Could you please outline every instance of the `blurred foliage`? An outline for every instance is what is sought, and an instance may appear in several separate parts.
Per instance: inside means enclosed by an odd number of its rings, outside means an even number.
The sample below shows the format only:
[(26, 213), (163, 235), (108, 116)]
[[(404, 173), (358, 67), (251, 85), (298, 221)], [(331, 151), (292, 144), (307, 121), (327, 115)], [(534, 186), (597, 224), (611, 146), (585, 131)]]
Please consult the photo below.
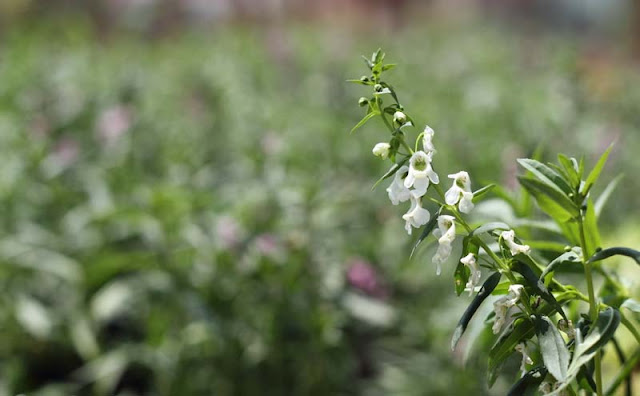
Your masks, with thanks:
[[(0, 48), (0, 272), (0, 337), (0, 394), (61, 395), (339, 394), (406, 395), (487, 394), (483, 356), (451, 356), (448, 340), (465, 303), (454, 299), (450, 265), (438, 279), (424, 249), (408, 261), (409, 246), (398, 211), (388, 206), (383, 186), (369, 193), (383, 165), (369, 151), (382, 137), (371, 124), (359, 131), (364, 139), (350, 139), (348, 132), (359, 116), (353, 110), (361, 92), (343, 82), (361, 68), (358, 55), (382, 44), (400, 65), (393, 73), (397, 88), (411, 96), (401, 99), (437, 131), (438, 160), (443, 169), (464, 168), (474, 173), (474, 180), (514, 180), (515, 160), (539, 147), (596, 157), (614, 138), (618, 141), (607, 176), (623, 169), (627, 174), (615, 200), (620, 217), (636, 203), (639, 137), (634, 128), (640, 120), (640, 76), (613, 58), (587, 51), (572, 37), (532, 37), (477, 23), (431, 23), (426, 27), (407, 28), (392, 35), (293, 25), (257, 31), (241, 27), (220, 28), (209, 34), (188, 33), (151, 43), (128, 37), (113, 37), (97, 44), (82, 25), (7, 31)], [(491, 334), (480, 334), (479, 342), (491, 343)], [(498, 383), (491, 391), (500, 395), (506, 385)], [(421, 84), (407, 84), (409, 77), (420, 76)], [(516, 378), (518, 361), (506, 370)]]

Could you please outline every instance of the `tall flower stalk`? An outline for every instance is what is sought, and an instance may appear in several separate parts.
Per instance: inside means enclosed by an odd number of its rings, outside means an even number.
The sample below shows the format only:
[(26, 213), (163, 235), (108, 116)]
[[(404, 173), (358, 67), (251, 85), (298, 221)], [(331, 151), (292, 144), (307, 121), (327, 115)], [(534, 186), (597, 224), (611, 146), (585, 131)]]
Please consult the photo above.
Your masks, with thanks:
[[(376, 184), (391, 179), (386, 191), (393, 205), (409, 202), (408, 211), (402, 215), (408, 235), (421, 229), (412, 252), (432, 235), (438, 245), (431, 259), (439, 276), (443, 265), (454, 263), (454, 289), (459, 296), (465, 289), (473, 298), (454, 331), (451, 346), (455, 348), (481, 304), (488, 299), (493, 300), (493, 312), (487, 322), (498, 338), (489, 352), (488, 381), (493, 384), (504, 361), (515, 352), (522, 356), (521, 373), (508, 394), (518, 395), (533, 391), (549, 394), (574, 394), (579, 390), (604, 395), (601, 361), (602, 352), (612, 343), (618, 345), (615, 336), (620, 322), (632, 332), (640, 349), (640, 334), (634, 322), (625, 316), (623, 310), (640, 313), (640, 303), (630, 298), (630, 294), (603, 264), (604, 260), (614, 255), (628, 256), (640, 264), (640, 251), (622, 247), (602, 248), (597, 223), (598, 212), (610, 194), (605, 192), (596, 206), (591, 190), (606, 162), (610, 149), (605, 152), (592, 170), (586, 175), (584, 162), (559, 154), (559, 164), (545, 164), (533, 159), (518, 159), (525, 173), (519, 179), (523, 194), (533, 197), (541, 210), (557, 224), (550, 241), (536, 241), (537, 246), (548, 246), (539, 252), (519, 238), (515, 228), (502, 222), (475, 223), (467, 217), (495, 186), (488, 185), (473, 191), (471, 174), (463, 169), (447, 175), (452, 184), (446, 192), (440, 186), (441, 179), (437, 172), (437, 133), (428, 125), (422, 128), (402, 105), (394, 88), (382, 76), (396, 65), (384, 63), (385, 54), (379, 50), (365, 60), (370, 73), (352, 82), (367, 86), (372, 90), (370, 96), (360, 98), (359, 105), (367, 109), (363, 119), (352, 129), (352, 133), (374, 119), (380, 119), (388, 130), (387, 140), (376, 144), (372, 152), (382, 160), (391, 162), (391, 167)], [(554, 276), (577, 264), (583, 267), (586, 295), (579, 290), (581, 285), (563, 284)], [(617, 376), (605, 393), (610, 395), (625, 379)], [(589, 304), (588, 315), (579, 315), (579, 301)], [(596, 294), (594, 276), (604, 279), (604, 287)], [(456, 243), (461, 245), (461, 253), (455, 261), (450, 259)], [(632, 372), (623, 361), (624, 376), (631, 376)], [(530, 228), (525, 235), (536, 234)], [(560, 241), (565, 248), (557, 249)]]

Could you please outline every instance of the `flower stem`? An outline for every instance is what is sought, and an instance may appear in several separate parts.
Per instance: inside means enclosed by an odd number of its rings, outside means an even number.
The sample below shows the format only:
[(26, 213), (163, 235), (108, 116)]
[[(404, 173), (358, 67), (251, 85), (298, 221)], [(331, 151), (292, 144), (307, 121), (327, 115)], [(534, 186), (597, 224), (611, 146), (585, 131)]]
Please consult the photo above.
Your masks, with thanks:
[[(592, 262), (591, 264), (588, 259), (594, 253), (587, 251), (587, 247), (585, 235), (583, 219), (582, 215), (579, 215), (578, 218), (580, 237), (581, 246), (583, 254), (583, 262), (588, 294), (590, 308), (589, 313), (592, 323), (596, 322), (598, 315), (598, 305), (594, 292), (592, 272)], [(597, 352), (594, 358), (596, 390), (598, 396), (603, 396), (602, 385), (601, 353)]]

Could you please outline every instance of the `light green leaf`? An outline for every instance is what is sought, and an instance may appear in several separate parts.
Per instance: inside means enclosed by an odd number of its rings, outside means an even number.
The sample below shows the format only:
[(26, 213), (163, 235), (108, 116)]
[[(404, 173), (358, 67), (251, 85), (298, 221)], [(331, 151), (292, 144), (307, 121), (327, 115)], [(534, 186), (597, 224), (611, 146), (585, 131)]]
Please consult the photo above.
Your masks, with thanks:
[(568, 181), (563, 178), (564, 177), (543, 163), (530, 159), (518, 159), (517, 162), (522, 166), (533, 174), (536, 178), (550, 187), (557, 190), (559, 192), (567, 195), (573, 192), (573, 190)]
[(350, 133), (354, 132), (361, 127), (368, 121), (379, 114), (377, 111), (372, 111), (364, 116), (351, 130)]
[(621, 174), (614, 178), (605, 188), (599, 196), (595, 203), (595, 209), (596, 217), (599, 218), (602, 211), (605, 205), (612, 193), (615, 189), (622, 178), (624, 176)]
[(472, 200), (474, 204), (481, 200), (480, 199), (494, 188), (497, 186), (494, 184), (490, 184), (474, 192), (473, 191), (473, 196)]
[(551, 199), (559, 207), (564, 210), (565, 214), (561, 216), (557, 214), (547, 213), (554, 218), (554, 220), (563, 222), (578, 215), (579, 209), (574, 202), (571, 201), (562, 191), (536, 179), (525, 177), (517, 177), (521, 185), (530, 193), (535, 197), (542, 209), (546, 211), (541, 202), (540, 196), (545, 196)]
[(588, 198), (587, 205), (584, 220), (584, 229), (586, 248), (585, 254), (589, 255), (596, 251), (596, 249), (600, 247), (601, 243), (598, 226), (597, 225), (597, 217), (595, 213), (594, 205), (592, 200)]
[(588, 193), (593, 185), (598, 179), (603, 168), (614, 145), (610, 145), (601, 156), (596, 164), (592, 170), (587, 177), (585, 183), (581, 192), (584, 197)]

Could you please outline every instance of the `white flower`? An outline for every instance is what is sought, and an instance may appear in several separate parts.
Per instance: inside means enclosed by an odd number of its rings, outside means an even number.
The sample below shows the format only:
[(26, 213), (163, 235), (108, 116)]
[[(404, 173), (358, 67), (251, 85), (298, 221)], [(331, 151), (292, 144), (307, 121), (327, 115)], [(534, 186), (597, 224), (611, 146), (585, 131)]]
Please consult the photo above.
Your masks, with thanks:
[(469, 253), (468, 255), (460, 259), (460, 262), (469, 268), (471, 272), (467, 283), (465, 288), (469, 290), (469, 295), (472, 295), (475, 287), (479, 284), (481, 276), (481, 272), (478, 265), (473, 253)]
[(448, 175), (448, 177), (454, 180), (452, 186), (445, 194), (445, 202), (449, 205), (455, 205), (459, 203), (459, 210), (464, 213), (469, 213), (474, 208), (474, 204), (472, 203), (473, 195), (471, 191), (471, 184), (469, 175), (466, 171), (462, 171), (455, 174)]
[(390, 144), (388, 143), (382, 142), (384, 143), (377, 143), (372, 150), (372, 151), (374, 155), (383, 159), (386, 159), (388, 156), (390, 148)]
[(409, 189), (405, 186), (404, 182), (409, 170), (409, 166), (404, 165), (398, 169), (398, 170), (395, 174), (392, 182), (386, 190), (391, 201), (393, 205), (397, 205), (401, 202), (404, 202), (410, 199), (411, 193)]
[(516, 351), (522, 354), (522, 359), (520, 368), (521, 372), (521, 376), (523, 376), (527, 373), (526, 365), (532, 365), (533, 363), (532, 359), (530, 357), (527, 352), (525, 344), (523, 342), (516, 345), (515, 348)]
[(400, 125), (404, 125), (407, 121), (407, 117), (406, 116), (403, 112), (399, 111), (396, 111), (393, 116), (393, 121)]
[(434, 130), (430, 127), (427, 125), (425, 128), (423, 132), (423, 150), (429, 153), (435, 153), (436, 151), (435, 146), (434, 146), (432, 141), (434, 134)]
[(439, 245), (435, 255), (434, 255), (432, 260), (437, 266), (437, 275), (441, 274), (441, 268), (440, 264), (447, 260), (452, 250), (451, 243), (455, 240), (456, 232), (454, 217), (449, 215), (442, 215), (437, 218), (438, 228), (432, 233), (438, 240)]
[(510, 231), (505, 231), (501, 233), (501, 237), (505, 242), (507, 246), (510, 250), (512, 257), (520, 253), (527, 254), (530, 252), (530, 247), (527, 245), (523, 245), (517, 244), (514, 240), (515, 236), (515, 232), (512, 230), (508, 230)]
[(412, 227), (418, 228), (425, 224), (429, 221), (430, 217), (429, 211), (421, 207), (420, 198), (415, 196), (411, 193), (411, 206), (408, 212), (401, 217), (406, 221), (405, 225), (405, 229), (410, 236), (412, 232)]
[(409, 188), (414, 187), (416, 196), (423, 196), (426, 192), (430, 181), (435, 184), (439, 184), (439, 177), (433, 170), (431, 166), (431, 156), (423, 151), (417, 151), (412, 156), (410, 160), (409, 172), (404, 181), (405, 187)]
[(506, 320), (506, 316), (508, 309), (515, 305), (520, 298), (521, 293), (524, 288), (523, 286), (518, 284), (510, 285), (508, 290), (508, 294), (500, 298), (494, 302), (494, 306), (495, 318), (494, 324), (492, 328), (494, 334), (498, 334), (500, 331)]

